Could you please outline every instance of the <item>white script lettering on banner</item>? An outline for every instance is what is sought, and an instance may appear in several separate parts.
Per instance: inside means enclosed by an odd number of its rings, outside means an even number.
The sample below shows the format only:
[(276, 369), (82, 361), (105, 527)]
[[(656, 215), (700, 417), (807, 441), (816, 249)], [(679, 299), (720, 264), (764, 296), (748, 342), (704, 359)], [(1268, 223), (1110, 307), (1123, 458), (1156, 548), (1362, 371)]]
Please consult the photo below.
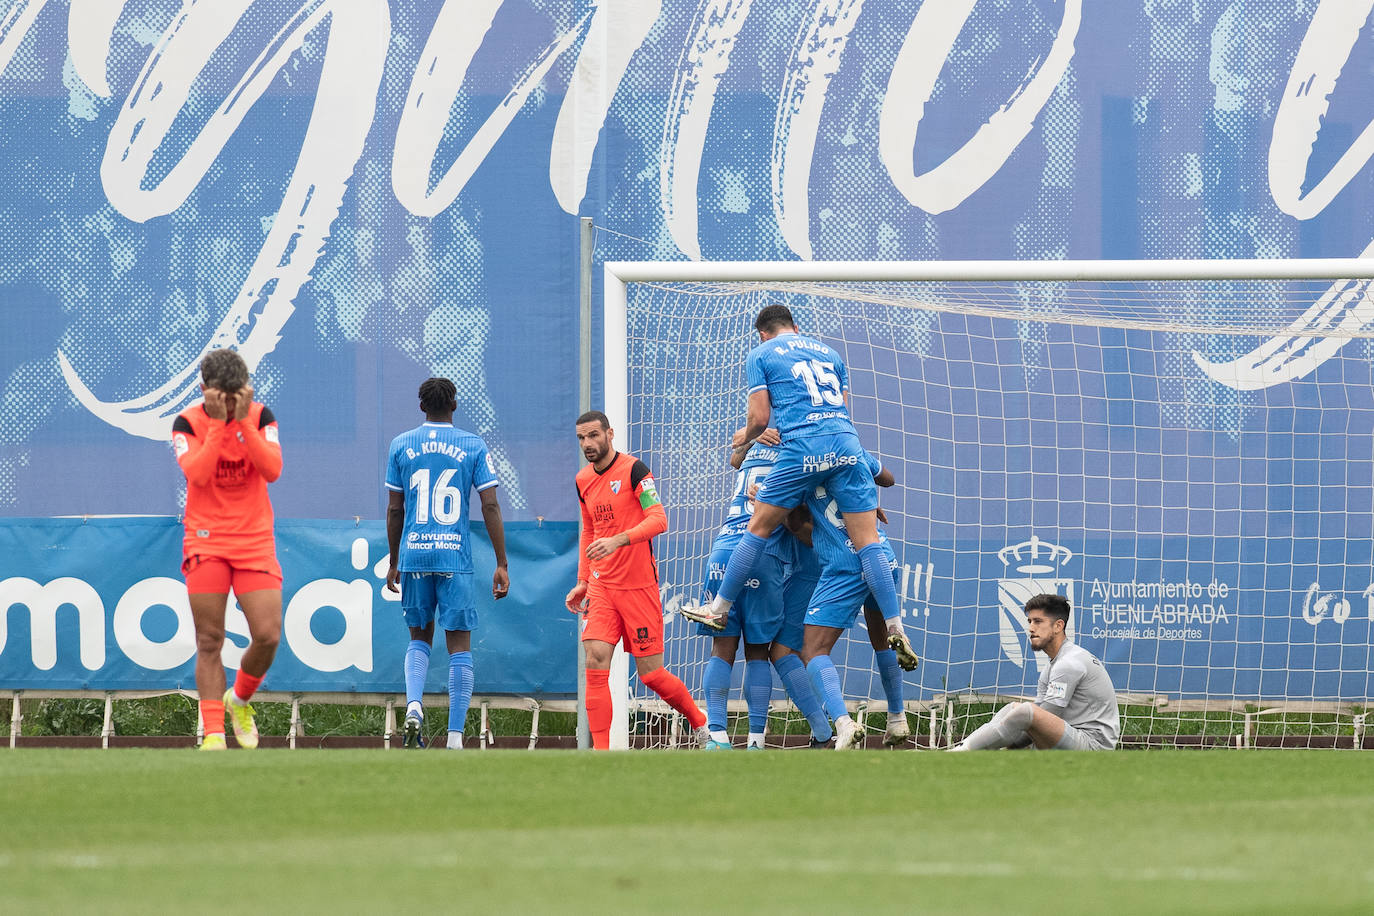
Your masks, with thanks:
[[(214, 346), (237, 346), (252, 368), (274, 349), (321, 254), (371, 129), (393, 34), (387, 0), (308, 0), (279, 4), (217, 0), (182, 4), (150, 52), (121, 107), (105, 146), (100, 179), (111, 206), (128, 220), (143, 222), (171, 215), (202, 184), (250, 109), (315, 30), (328, 30), (314, 106), (285, 193), (232, 303), (210, 303), (223, 317), (191, 358), (132, 398), (107, 401), (87, 385), (78, 355), (57, 351), (62, 376), (80, 403), (102, 421), (140, 437), (164, 439), (173, 415), (196, 399), (199, 356)], [(661, 0), (601, 0), (558, 32), (530, 61), (445, 171), (432, 169), (455, 100), (469, 78), (504, 0), (448, 0), (440, 6), (413, 75), (392, 148), (392, 188), (399, 202), (415, 215), (433, 216), (452, 204), (562, 57), (577, 54), (550, 145), (549, 175), (554, 197), (564, 212), (578, 213), (597, 142), (634, 55), (660, 22)], [(957, 208), (1001, 170), (1021, 144), (1072, 64), (1081, 21), (1081, 0), (1065, 0), (1053, 41), (1030, 62), (1019, 90), (993, 112), (969, 112), (970, 138), (942, 161), (916, 175), (912, 155), (923, 113), (976, 3), (972, 0), (921, 4), (912, 21), (879, 100), (878, 154), (892, 184), (913, 205), (933, 214)], [(1317, 6), (1291, 68), (1285, 92), (1276, 94), (1268, 166), (1269, 191), (1278, 209), (1298, 219), (1312, 219), (1352, 184), (1374, 154), (1374, 125), (1365, 127), (1322, 177), (1308, 175), (1318, 132), (1374, 0), (1328, 0)], [(770, 158), (774, 212), (786, 246), (809, 258), (809, 181), (827, 93), (862, 11), (862, 0), (816, 0), (805, 13), (783, 73)], [(659, 203), (670, 238), (690, 257), (700, 257), (698, 179), (716, 94), (731, 66), (730, 54), (751, 12), (753, 0), (700, 0), (676, 76), (659, 153)], [(1200, 370), (1218, 383), (1241, 390), (1262, 389), (1309, 375), (1374, 319), (1369, 283), (1334, 284), (1289, 330), (1240, 358), (1217, 363), (1195, 352)], [(71, 70), (97, 97), (112, 96), (108, 72), (121, 18), (132, 7), (126, 0), (70, 0), (67, 27)], [(194, 115), (190, 103), (218, 49), (247, 30), (261, 30), (262, 51), (210, 115)], [(46, 6), (46, 0), (14, 0), (0, 20), (0, 69), (9, 64)], [(178, 140), (172, 126), (198, 116), (184, 152), (157, 178), (149, 170)]]

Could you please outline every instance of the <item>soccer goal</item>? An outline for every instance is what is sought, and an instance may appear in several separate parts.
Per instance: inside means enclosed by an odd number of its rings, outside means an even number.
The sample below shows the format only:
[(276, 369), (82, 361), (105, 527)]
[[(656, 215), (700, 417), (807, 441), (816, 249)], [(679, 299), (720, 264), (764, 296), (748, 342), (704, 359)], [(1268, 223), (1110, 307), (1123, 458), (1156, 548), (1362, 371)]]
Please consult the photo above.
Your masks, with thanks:
[[(612, 262), (605, 265), (605, 404), (621, 446), (649, 463), (667, 508), (671, 532), (657, 540), (668, 641), (665, 662), (698, 696), (710, 641), (672, 611), (700, 594), (703, 566), (734, 484), (726, 443), (745, 415), (744, 362), (758, 309), (774, 301), (791, 306), (803, 331), (837, 347), (850, 369), (851, 411), (863, 441), (897, 476), (881, 499), (899, 561), (904, 622), (923, 663), (905, 681), (907, 709), (920, 746), (943, 747), (983, 721), (1001, 701), (1033, 695), (1042, 657), (1030, 650), (1019, 608), (1033, 593), (1062, 592), (1073, 604), (1072, 637), (1105, 661), (1122, 701), (1123, 745), (1362, 746), (1369, 698), (1374, 594), (1374, 260), (1253, 261), (869, 262)], [(862, 624), (835, 647), (847, 698), (861, 716), (886, 709)], [(631, 743), (670, 743), (688, 730), (632, 678), (628, 714)], [(773, 740), (784, 743), (800, 728), (779, 687), (774, 694)]]

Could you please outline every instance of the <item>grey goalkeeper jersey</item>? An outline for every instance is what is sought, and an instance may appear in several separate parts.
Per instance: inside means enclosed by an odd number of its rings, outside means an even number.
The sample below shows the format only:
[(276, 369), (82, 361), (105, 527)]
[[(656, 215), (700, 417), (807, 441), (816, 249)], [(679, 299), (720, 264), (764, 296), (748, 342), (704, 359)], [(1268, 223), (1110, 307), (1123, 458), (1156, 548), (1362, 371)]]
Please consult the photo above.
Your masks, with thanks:
[(1065, 639), (1058, 653), (1040, 673), (1035, 704), (1058, 717), (1108, 747), (1115, 747), (1120, 731), (1116, 692), (1104, 665), (1092, 653)]

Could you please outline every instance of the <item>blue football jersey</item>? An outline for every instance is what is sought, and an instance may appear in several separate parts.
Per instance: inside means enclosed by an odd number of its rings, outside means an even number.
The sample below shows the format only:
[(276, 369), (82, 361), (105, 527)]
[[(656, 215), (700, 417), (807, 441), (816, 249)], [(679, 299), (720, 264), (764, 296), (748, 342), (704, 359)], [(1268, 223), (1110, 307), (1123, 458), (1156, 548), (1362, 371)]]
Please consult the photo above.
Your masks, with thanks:
[(766, 389), (769, 394), (771, 413), (769, 425), (777, 428), (784, 441), (801, 436), (855, 431), (843, 399), (849, 388), (847, 370), (839, 354), (822, 342), (789, 332), (762, 343), (750, 352), (746, 367), (749, 394)]
[(724, 534), (743, 532), (747, 527), (753, 510), (749, 500), (749, 489), (756, 483), (761, 483), (773, 466), (778, 456), (778, 448), (770, 446), (763, 446), (755, 443), (748, 451), (736, 474), (735, 488), (728, 510), (726, 520), (719, 533)]
[(428, 422), (395, 438), (391, 445), (385, 482), (388, 490), (405, 493), (405, 519), (397, 568), (403, 572), (433, 572), (472, 573), (468, 500), (470, 490), (484, 490), (499, 484), (485, 442), (476, 435), (447, 424)]
[[(812, 547), (826, 574), (849, 571), (860, 574), (862, 565), (851, 543), (842, 517), (834, 500), (823, 486), (818, 486), (807, 492), (806, 504), (812, 516)], [(884, 531), (879, 527), (879, 541), (891, 562), (895, 557)], [(881, 471), (883, 465), (870, 453), (865, 452), (870, 471), (875, 475)]]

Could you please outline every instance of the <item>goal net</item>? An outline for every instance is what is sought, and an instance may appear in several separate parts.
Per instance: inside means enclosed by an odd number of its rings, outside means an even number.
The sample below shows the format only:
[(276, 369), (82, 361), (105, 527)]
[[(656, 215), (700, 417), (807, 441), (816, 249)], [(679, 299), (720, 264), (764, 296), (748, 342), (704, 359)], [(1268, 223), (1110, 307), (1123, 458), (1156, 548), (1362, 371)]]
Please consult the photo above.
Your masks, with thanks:
[[(851, 412), (864, 445), (895, 473), (898, 484), (880, 495), (900, 569), (903, 622), (923, 662), (905, 681), (905, 702), (919, 746), (943, 747), (983, 722), (1002, 701), (1032, 696), (1044, 657), (1030, 650), (1020, 607), (1033, 593), (1060, 592), (1072, 602), (1071, 637), (1104, 661), (1121, 699), (1123, 745), (1362, 746), (1370, 686), (1374, 493), (1374, 357), (1371, 261), (866, 264), (606, 264), (606, 403), (621, 447), (647, 461), (668, 511), (670, 532), (656, 540), (665, 607), (666, 663), (698, 696), (711, 642), (672, 610), (700, 596), (706, 558), (733, 490), (727, 442), (745, 416), (744, 364), (757, 311), (773, 301), (789, 305), (803, 331), (836, 347), (850, 368)], [(861, 617), (832, 653), (852, 708), (881, 730), (886, 707)], [(653, 694), (630, 677), (631, 743), (669, 744), (688, 731)], [(805, 743), (805, 728), (775, 679), (770, 742)], [(739, 717), (742, 657), (735, 666), (731, 711)]]

